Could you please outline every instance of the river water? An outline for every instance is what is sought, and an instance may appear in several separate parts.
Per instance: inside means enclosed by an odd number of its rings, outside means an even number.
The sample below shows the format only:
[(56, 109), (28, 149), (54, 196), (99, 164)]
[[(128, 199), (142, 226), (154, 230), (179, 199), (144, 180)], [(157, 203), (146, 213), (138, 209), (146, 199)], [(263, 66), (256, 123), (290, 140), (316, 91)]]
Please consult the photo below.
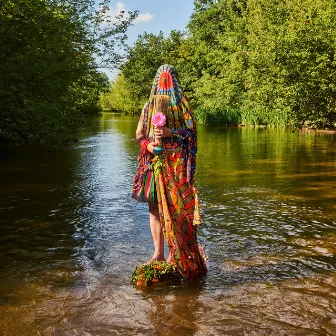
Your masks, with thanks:
[(128, 283), (135, 267), (149, 258), (153, 252), (146, 205), (130, 199), (131, 185), (137, 164), (138, 149), (134, 139), (137, 119), (105, 113), (98, 117), (87, 118), (81, 128), (79, 142), (54, 151), (47, 151), (36, 148), (21, 148), (1, 151), (0, 174), (1, 185), (0, 198), (1, 235), (0, 240), (0, 335), (266, 335), (336, 335), (336, 135), (293, 132), (287, 130), (213, 127), (198, 126), (197, 186), (199, 191), (203, 224), (198, 238), (208, 253), (208, 275), (204, 280), (178, 286), (157, 286), (140, 290)]

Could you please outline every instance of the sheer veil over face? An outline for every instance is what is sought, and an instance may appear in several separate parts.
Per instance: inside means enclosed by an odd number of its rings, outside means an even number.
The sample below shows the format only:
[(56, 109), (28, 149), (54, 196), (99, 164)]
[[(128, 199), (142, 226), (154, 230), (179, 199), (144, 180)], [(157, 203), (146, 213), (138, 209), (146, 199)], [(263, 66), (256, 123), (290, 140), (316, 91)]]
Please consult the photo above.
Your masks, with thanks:
[(151, 118), (156, 111), (154, 107), (155, 103), (154, 99), (156, 95), (166, 95), (170, 96), (170, 102), (167, 114), (167, 127), (174, 129), (191, 130), (196, 132), (196, 125), (191, 107), (187, 98), (185, 95), (179, 80), (179, 76), (177, 70), (169, 64), (165, 64), (160, 66), (154, 79), (148, 103), (149, 103), (149, 109), (148, 113), (146, 134), (149, 138), (153, 136), (154, 132), (154, 127), (151, 122)]

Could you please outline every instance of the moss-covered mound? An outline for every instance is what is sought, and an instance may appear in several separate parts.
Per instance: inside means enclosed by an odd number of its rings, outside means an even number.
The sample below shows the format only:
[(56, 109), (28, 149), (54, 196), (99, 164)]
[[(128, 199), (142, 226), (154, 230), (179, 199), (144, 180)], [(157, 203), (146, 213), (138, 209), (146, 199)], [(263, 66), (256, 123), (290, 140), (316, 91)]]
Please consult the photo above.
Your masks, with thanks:
[(155, 261), (148, 264), (144, 264), (140, 266), (135, 268), (135, 270), (132, 275), (131, 279), (131, 283), (137, 286), (146, 286), (151, 285), (154, 283), (162, 282), (171, 283), (181, 282), (183, 279), (180, 273), (178, 272), (177, 267), (171, 264), (164, 261)]

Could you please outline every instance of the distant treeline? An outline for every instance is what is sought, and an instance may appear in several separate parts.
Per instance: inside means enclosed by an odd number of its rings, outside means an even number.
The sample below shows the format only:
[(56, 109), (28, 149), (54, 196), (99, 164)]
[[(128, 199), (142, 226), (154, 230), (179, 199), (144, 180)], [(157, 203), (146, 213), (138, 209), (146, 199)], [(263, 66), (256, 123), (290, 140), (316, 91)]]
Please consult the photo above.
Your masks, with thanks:
[(115, 66), (121, 62), (121, 57), (116, 51), (123, 47), (126, 30), (136, 13), (123, 13), (117, 23), (107, 21), (107, 1), (102, 0), (99, 9), (92, 0), (1, 0), (0, 5), (0, 142), (33, 142), (68, 141), (73, 139), (74, 130), (78, 127), (83, 113), (94, 113), (100, 109), (100, 95), (108, 86), (108, 77), (99, 71), (102, 67)]
[(129, 51), (127, 60), (122, 66), (122, 72), (111, 85), (110, 92), (101, 99), (105, 108), (129, 112), (138, 111), (147, 99), (156, 70), (162, 63), (170, 63), (178, 69), (186, 92), (195, 107), (199, 122), (215, 124), (286, 125), (301, 126), (305, 121), (316, 127), (332, 126), (336, 120), (336, 4), (334, 0), (195, 0), (193, 12), (185, 32), (172, 31), (169, 37), (165, 38), (161, 32), (159, 35), (147, 34), (140, 35), (133, 47)]

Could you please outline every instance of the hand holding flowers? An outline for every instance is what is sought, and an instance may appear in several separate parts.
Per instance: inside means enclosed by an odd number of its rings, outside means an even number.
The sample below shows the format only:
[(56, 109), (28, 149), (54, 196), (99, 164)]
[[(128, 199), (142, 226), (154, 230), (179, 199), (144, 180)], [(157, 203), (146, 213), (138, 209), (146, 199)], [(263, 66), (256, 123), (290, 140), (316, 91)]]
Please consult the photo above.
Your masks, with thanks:
[(172, 130), (169, 128), (164, 126), (162, 127), (156, 128), (155, 126), (154, 131), (154, 135), (155, 135), (158, 134), (156, 135), (163, 137), (161, 138), (168, 137), (172, 136)]
[(172, 132), (170, 128), (164, 126), (166, 122), (166, 117), (163, 113), (159, 112), (156, 112), (152, 118), (152, 122), (154, 126), (154, 132), (155, 142), (152, 142), (148, 144), (147, 149), (150, 153), (155, 154), (159, 154), (163, 151), (162, 142), (162, 138), (164, 137), (168, 137), (172, 136)]
[(162, 127), (165, 125), (166, 121), (166, 117), (163, 113), (159, 112), (156, 112), (152, 118), (152, 122), (155, 128), (154, 135), (155, 133), (155, 146), (160, 147), (162, 147)]

